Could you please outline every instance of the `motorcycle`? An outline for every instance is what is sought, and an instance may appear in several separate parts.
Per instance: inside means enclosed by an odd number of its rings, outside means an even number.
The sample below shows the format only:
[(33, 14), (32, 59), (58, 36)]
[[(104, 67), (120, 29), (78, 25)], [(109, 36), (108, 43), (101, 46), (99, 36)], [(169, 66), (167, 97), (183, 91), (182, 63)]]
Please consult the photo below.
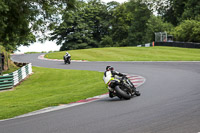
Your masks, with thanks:
[(136, 89), (132, 82), (125, 76), (124, 76), (120, 78), (116, 78), (115, 80), (112, 80), (108, 83), (109, 95), (111, 98), (116, 96), (120, 98), (121, 99), (129, 100), (131, 98), (135, 95), (137, 96), (141, 96), (140, 95), (139, 91), (136, 91)]
[(71, 56), (66, 56), (68, 57), (64, 56), (63, 55), (64, 63), (67, 64), (67, 63), (70, 64), (71, 62)]

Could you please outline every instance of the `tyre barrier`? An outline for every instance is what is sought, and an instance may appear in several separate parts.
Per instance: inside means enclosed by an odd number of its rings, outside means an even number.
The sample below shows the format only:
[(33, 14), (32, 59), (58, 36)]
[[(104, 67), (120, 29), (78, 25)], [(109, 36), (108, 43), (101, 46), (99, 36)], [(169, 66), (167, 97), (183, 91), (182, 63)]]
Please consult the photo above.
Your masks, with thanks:
[(15, 65), (19, 67), (22, 67), (28, 64), (29, 63), (24, 63), (14, 62)]
[(3, 76), (0, 76), (0, 90), (10, 89), (17, 85), (18, 84), (28, 76), (31, 74), (32, 74), (32, 64), (30, 63), (28, 64), (27, 64), (19, 69), (13, 72), (8, 74), (4, 74)]

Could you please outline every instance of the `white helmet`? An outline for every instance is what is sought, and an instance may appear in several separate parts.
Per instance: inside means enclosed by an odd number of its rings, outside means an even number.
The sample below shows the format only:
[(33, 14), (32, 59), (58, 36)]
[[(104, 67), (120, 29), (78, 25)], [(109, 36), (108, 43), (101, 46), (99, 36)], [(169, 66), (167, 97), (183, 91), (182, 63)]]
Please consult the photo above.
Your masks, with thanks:
[(68, 54), (68, 52), (65, 53)]

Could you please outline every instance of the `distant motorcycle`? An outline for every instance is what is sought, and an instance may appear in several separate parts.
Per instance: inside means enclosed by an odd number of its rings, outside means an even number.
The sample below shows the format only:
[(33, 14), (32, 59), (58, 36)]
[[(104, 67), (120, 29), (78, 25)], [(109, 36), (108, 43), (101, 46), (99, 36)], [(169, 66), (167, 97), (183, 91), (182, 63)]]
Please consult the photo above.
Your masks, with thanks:
[(134, 91), (136, 90), (135, 87), (129, 79), (125, 76), (122, 77), (117, 79), (114, 80), (116, 81), (113, 81), (113, 80), (108, 83), (108, 88), (111, 93), (109, 94), (113, 96), (110, 97), (114, 97), (116, 96), (120, 98), (121, 99), (125, 99), (127, 100), (133, 97), (134, 95), (139, 96), (140, 96), (140, 95), (139, 91)]
[(67, 63), (70, 64), (71, 62), (71, 56), (63, 56), (64, 62), (66, 65)]

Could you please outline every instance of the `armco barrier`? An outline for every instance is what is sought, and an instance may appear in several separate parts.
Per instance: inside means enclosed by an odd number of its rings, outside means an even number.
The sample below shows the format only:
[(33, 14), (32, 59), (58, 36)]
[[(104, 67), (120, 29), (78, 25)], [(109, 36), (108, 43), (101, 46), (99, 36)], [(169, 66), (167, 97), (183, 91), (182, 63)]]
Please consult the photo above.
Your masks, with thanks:
[(19, 83), (29, 75), (32, 73), (32, 66), (30, 62), (29, 64), (28, 64), (13, 72), (14, 73), (5, 74), (2, 76), (0, 76), (0, 90), (8, 89), (12, 88)]
[(12, 75), (7, 74), (9, 75), (1, 76), (0, 77), (0, 90), (4, 89), (8, 89), (13, 87), (13, 75), (11, 74)]
[(186, 42), (155, 42), (155, 46), (168, 46), (177, 47), (192, 48), (200, 48), (200, 43)]

